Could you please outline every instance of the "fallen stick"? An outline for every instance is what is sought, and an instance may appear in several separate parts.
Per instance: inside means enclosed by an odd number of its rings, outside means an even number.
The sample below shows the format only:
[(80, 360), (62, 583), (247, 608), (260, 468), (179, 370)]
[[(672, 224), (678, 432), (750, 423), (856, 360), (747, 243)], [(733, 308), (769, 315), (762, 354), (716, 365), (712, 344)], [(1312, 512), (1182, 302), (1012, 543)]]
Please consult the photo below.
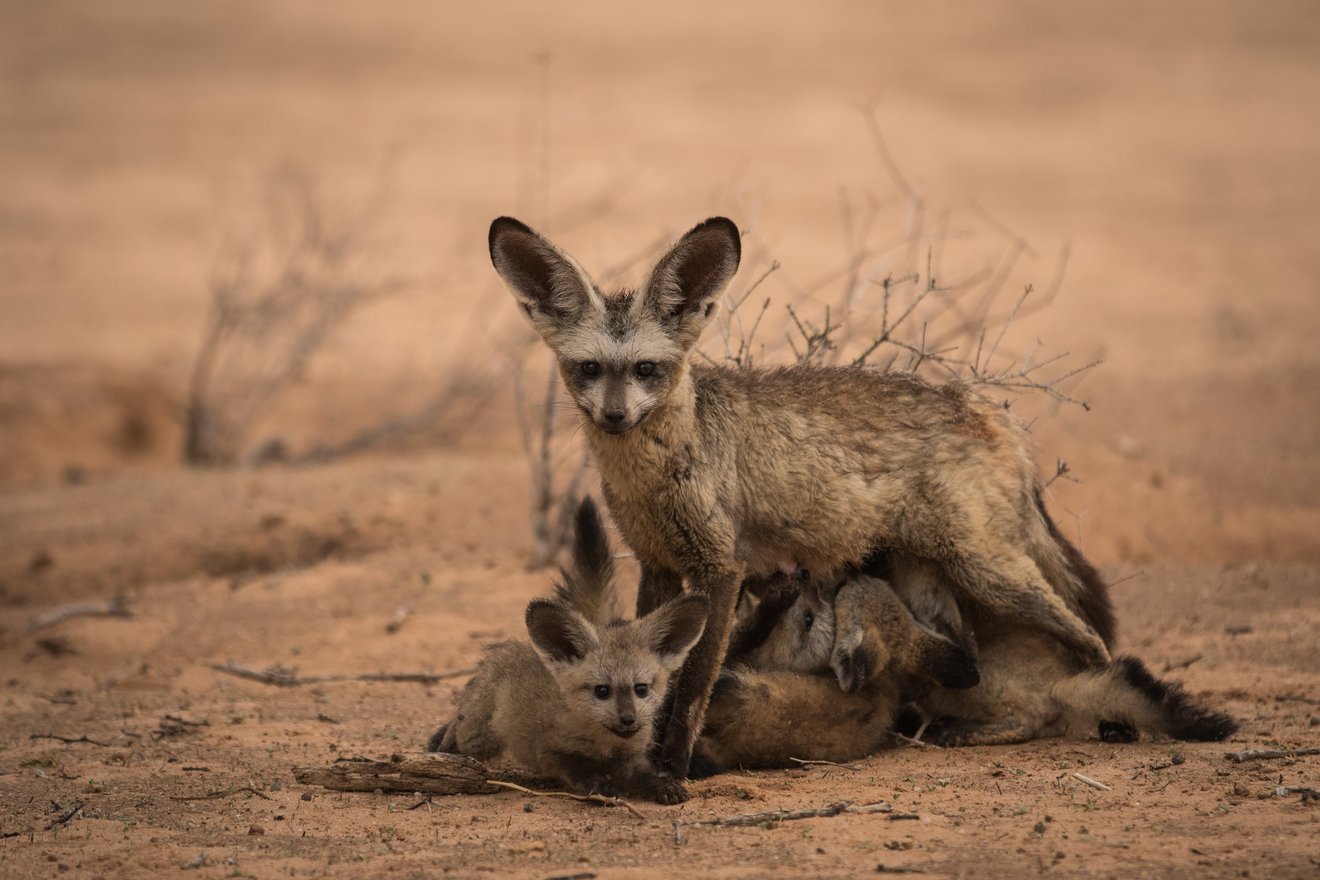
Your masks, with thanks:
[(249, 793), (265, 800), (273, 800), (269, 796), (252, 786), (239, 787), (217, 790), (198, 795), (170, 796), (170, 800), (183, 801), (208, 800), (219, 799), (241, 793)]
[(59, 815), (47, 825), (45, 830), (52, 830), (57, 827), (67, 824), (70, 821), (82, 811), (85, 805), (83, 801), (78, 801), (68, 808), (62, 811)]
[(1082, 783), (1098, 790), (1105, 791), (1111, 790), (1110, 786), (1082, 774), (1075, 772), (1071, 775)]
[(1284, 797), (1291, 794), (1300, 794), (1302, 803), (1316, 801), (1320, 801), (1320, 791), (1310, 787), (1288, 786), (1279, 786), (1275, 791), (1275, 797)]
[(351, 681), (368, 682), (408, 682), (426, 684), (433, 684), (446, 679), (471, 675), (476, 668), (468, 668), (439, 673), (390, 673), (336, 674), (309, 676), (297, 676), (296, 670), (276, 665), (263, 670), (241, 665), (230, 659), (226, 664), (207, 664), (209, 669), (244, 679), (281, 687), (292, 687), (316, 684)]
[(76, 738), (73, 738), (51, 733), (39, 734), (35, 733), (29, 735), (30, 740), (43, 739), (51, 739), (59, 741), (66, 744), (86, 743), (102, 747), (106, 747), (110, 744), (91, 739), (84, 734)]
[(28, 626), (27, 634), (31, 635), (41, 630), (49, 628), (69, 619), (88, 616), (104, 616), (128, 618), (132, 615), (122, 594), (109, 600), (96, 602), (82, 602), (72, 603), (57, 607), (37, 616)]
[(841, 801), (821, 808), (811, 808), (795, 810), (783, 810), (739, 815), (718, 819), (704, 819), (686, 823), (690, 825), (708, 825), (722, 827), (755, 827), (763, 824), (812, 818), (825, 818), (832, 817), (845, 813), (859, 814), (880, 813), (889, 813), (893, 811), (893, 805), (882, 802), (855, 806), (849, 801)]
[(1276, 750), (1256, 750), (1250, 749), (1239, 752), (1226, 753), (1226, 757), (1231, 761), (1237, 763), (1242, 763), (1255, 760), (1261, 760), (1281, 758), (1293, 758), (1320, 754), (1320, 748), (1307, 748)]
[(853, 764), (840, 763), (821, 759), (803, 759), (790, 757), (789, 760), (802, 766), (827, 766), (836, 767), (849, 770), (855, 772), (860, 772), (861, 768)]
[(1163, 670), (1165, 673), (1186, 668), (1201, 660), (1204, 656), (1200, 653), (1196, 653), (1190, 657), (1181, 661), (1176, 662), (1170, 661), (1166, 662)]
[(624, 798), (595, 794), (582, 795), (563, 791), (544, 791), (531, 789), (514, 782), (492, 779), (487, 779), (488, 784), (505, 788), (536, 797), (553, 797), (566, 798), (580, 801), (601, 803), (607, 806), (622, 806), (639, 819), (646, 821), (646, 817)]
[(532, 781), (527, 775), (514, 772), (498, 772), (490, 770), (481, 762), (466, 756), (443, 753), (422, 753), (396, 756), (391, 761), (376, 761), (360, 757), (342, 758), (329, 766), (295, 767), (292, 772), (297, 782), (343, 792), (383, 792), (451, 795), (468, 794), (493, 794), (509, 788), (496, 782)]

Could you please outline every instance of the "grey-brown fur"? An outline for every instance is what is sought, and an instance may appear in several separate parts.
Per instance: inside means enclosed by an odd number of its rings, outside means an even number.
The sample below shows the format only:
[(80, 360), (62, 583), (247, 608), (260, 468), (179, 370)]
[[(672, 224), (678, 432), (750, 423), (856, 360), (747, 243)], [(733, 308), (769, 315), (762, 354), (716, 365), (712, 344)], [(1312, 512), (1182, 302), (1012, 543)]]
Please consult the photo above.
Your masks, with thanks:
[(559, 780), (574, 791), (634, 796), (669, 802), (682, 795), (677, 780), (656, 777), (647, 756), (654, 740), (655, 719), (664, 702), (669, 683), (704, 628), (707, 604), (702, 596), (680, 596), (636, 621), (607, 620), (611, 593), (608, 546), (593, 506), (587, 501), (580, 512), (575, 562), (554, 600), (538, 599), (529, 604), (525, 618), (531, 643), (507, 642), (491, 647), (459, 697), (457, 716), (432, 737), (428, 750), (460, 753), (487, 761), (505, 753), (532, 771)]
[(637, 609), (641, 614), (680, 594), (684, 581), (711, 602), (708, 625), (679, 677), (658, 763), (661, 773), (683, 777), (726, 646), (739, 584), (745, 576), (766, 576), (789, 562), (813, 571), (835, 571), (881, 547), (935, 562), (961, 598), (1050, 634), (1091, 663), (1108, 660), (1107, 646), (1083, 617), (1088, 584), (1076, 577), (1035, 501), (1038, 483), (1021, 424), (1001, 407), (960, 385), (934, 386), (913, 375), (821, 367), (739, 370), (690, 365), (687, 358), (740, 259), (739, 233), (731, 221), (715, 217), (689, 231), (658, 263), (638, 291), (603, 295), (573, 259), (514, 219), (500, 217), (490, 228), (491, 259), (539, 333), (556, 354), (565, 384), (579, 409), (612, 515), (643, 568)]
[[(917, 622), (886, 582), (875, 578), (855, 577), (806, 589), (788, 609), (779, 609), (776, 624), (719, 678), (697, 748), (706, 762), (703, 769), (789, 766), (791, 759), (849, 761), (871, 753), (890, 743), (895, 714), (909, 701), (938, 685), (964, 688), (976, 682), (975, 660), (964, 648)], [(737, 627), (758, 626), (759, 605)], [(773, 593), (761, 602), (775, 601)]]

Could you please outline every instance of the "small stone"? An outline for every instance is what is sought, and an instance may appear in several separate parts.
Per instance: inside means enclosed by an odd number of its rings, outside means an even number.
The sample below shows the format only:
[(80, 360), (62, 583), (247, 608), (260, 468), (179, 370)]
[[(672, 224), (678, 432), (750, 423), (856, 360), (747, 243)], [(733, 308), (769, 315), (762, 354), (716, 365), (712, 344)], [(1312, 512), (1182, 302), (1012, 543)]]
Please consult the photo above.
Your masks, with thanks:
[(256, 824), (251, 824), (247, 832), (248, 835), (263, 835), (266, 833), (263, 826)]
[(529, 802), (525, 802), (522, 807), (523, 811), (526, 813), (532, 813), (534, 810), (534, 805)]
[(301, 796), (301, 801), (309, 801), (313, 800), (313, 796), (311, 792), (304, 792)]

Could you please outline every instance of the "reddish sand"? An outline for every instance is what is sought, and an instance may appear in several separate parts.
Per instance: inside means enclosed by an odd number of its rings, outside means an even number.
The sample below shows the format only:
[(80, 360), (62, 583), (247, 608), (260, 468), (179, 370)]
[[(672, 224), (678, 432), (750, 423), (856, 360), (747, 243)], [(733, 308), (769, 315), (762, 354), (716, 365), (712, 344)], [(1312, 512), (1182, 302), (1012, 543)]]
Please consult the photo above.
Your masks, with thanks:
[[(1277, 787), (1320, 787), (1320, 756), (1231, 764), (1230, 749), (1320, 746), (1320, 311), (1314, 286), (1320, 275), (1320, 16), (1312, 3), (1046, 4), (660, 4), (623, 13), (613, 4), (280, 3), (0, 5), (0, 634), (0, 876), (157, 877), (207, 856), (195, 876), (858, 876), (881, 865), (939, 876), (1313, 876), (1320, 867), (1320, 805)], [(1066, 245), (1068, 273), (1053, 305), (1016, 323), (1004, 346), (1106, 359), (1069, 390), (1093, 409), (1024, 400), (1044, 472), (1063, 457), (1080, 482), (1055, 481), (1048, 505), (1115, 586), (1122, 646), (1244, 724), (1231, 744), (1047, 742), (960, 750), (898, 749), (845, 768), (732, 774), (695, 784), (687, 805), (624, 810), (507, 795), (436, 800), (304, 789), (290, 767), (419, 749), (462, 684), (340, 683), (281, 689), (220, 675), (208, 663), (282, 664), (308, 674), (461, 670), (492, 640), (519, 635), (523, 605), (548, 587), (547, 572), (530, 572), (529, 471), (513, 415), (511, 365), (527, 349), (535, 380), (541, 363), (485, 256), (486, 224), (506, 212), (543, 226), (590, 268), (636, 281), (639, 254), (713, 212), (733, 216), (746, 230), (752, 273), (782, 263), (761, 290), (784, 302), (826, 278), (804, 309), (832, 300), (850, 253), (845, 201), (857, 228), (875, 204), (869, 242), (902, 234), (908, 216), (858, 108), (869, 104), (932, 229), (950, 211), (942, 253), (951, 277), (1002, 259), (1015, 234), (1029, 243), (1005, 285), (1047, 284)], [(454, 388), (439, 416), (401, 442), (317, 465), (197, 470), (180, 465), (183, 395), (208, 308), (207, 279), (225, 236), (254, 231), (269, 169), (286, 160), (309, 173), (336, 217), (386, 188), (363, 259), (402, 289), (353, 315), (251, 433), (247, 452), (276, 437), (296, 456)], [(673, 825), (741, 813), (827, 805), (885, 800), (915, 819), (852, 814), (744, 829)], [(132, 618), (84, 617), (29, 633), (45, 610), (125, 595)]]

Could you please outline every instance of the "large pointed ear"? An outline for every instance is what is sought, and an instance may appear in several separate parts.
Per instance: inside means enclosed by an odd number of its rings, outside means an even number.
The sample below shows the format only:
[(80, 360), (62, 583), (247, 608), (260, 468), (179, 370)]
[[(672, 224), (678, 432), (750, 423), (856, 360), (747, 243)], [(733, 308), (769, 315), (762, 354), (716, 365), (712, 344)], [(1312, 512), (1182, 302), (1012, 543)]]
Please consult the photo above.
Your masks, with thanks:
[(522, 307), (534, 328), (548, 343), (562, 329), (577, 322), (588, 308), (604, 308), (600, 296), (590, 278), (576, 261), (523, 223), (510, 217), (499, 217), (490, 225), (489, 248), (493, 265)]
[(694, 227), (658, 262), (642, 286), (635, 308), (646, 311), (667, 327), (684, 348), (693, 346), (714, 309), (715, 299), (736, 273), (741, 257), (740, 232), (733, 222), (723, 217), (713, 217)]
[(709, 605), (705, 597), (692, 594), (677, 597), (665, 603), (638, 621), (644, 643), (655, 653), (665, 667), (672, 672), (681, 666), (687, 654), (700, 638), (706, 624)]
[(527, 629), (533, 646), (546, 661), (552, 663), (576, 663), (589, 653), (599, 647), (599, 640), (593, 627), (580, 615), (563, 605), (550, 600), (538, 599), (528, 605), (525, 616)]
[(979, 665), (976, 654), (941, 634), (935, 633), (919, 625), (917, 670), (908, 670), (923, 675), (941, 686), (952, 689), (964, 689), (976, 686), (980, 681)]

